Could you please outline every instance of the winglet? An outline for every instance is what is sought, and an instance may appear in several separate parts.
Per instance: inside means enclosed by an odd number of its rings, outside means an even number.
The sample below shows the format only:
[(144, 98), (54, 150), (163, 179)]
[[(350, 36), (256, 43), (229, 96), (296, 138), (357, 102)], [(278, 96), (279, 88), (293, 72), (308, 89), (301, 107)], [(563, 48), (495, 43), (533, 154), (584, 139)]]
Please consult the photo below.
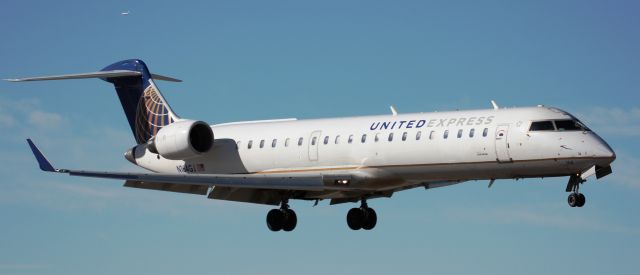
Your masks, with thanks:
[(27, 141), (35, 157), (38, 162), (40, 169), (47, 172), (55, 172), (57, 171), (51, 164), (37, 147), (32, 141), (31, 139), (27, 139)]

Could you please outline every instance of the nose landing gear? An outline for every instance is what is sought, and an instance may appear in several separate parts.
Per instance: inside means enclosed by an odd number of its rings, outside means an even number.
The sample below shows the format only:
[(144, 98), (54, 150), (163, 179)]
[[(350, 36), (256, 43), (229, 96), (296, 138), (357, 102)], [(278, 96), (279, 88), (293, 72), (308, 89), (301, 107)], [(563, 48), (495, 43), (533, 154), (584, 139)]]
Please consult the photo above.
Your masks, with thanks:
[(374, 228), (377, 222), (377, 215), (374, 209), (368, 207), (365, 199), (363, 199), (360, 208), (354, 208), (350, 209), (347, 215), (347, 224), (350, 229), (355, 230), (363, 229), (366, 230), (370, 230)]
[(275, 232), (282, 230), (288, 232), (294, 230), (297, 224), (297, 218), (296, 214), (293, 210), (289, 208), (288, 200), (283, 200), (280, 209), (273, 209), (268, 212), (266, 219), (267, 225), (270, 230)]
[(583, 207), (586, 202), (585, 194), (579, 193), (579, 188), (580, 184), (584, 183), (585, 181), (577, 175), (572, 175), (569, 180), (566, 190), (567, 192), (571, 192), (567, 199), (567, 201), (570, 207)]
[(568, 197), (568, 202), (569, 206), (574, 207), (581, 207), (585, 205), (586, 199), (583, 193), (571, 193)]

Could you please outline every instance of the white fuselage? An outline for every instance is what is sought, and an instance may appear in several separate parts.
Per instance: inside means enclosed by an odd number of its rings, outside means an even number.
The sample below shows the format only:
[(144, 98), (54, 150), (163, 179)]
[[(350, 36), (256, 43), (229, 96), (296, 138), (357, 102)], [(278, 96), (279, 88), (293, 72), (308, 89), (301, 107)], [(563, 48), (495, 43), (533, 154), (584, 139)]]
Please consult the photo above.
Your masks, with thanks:
[(595, 165), (607, 166), (616, 156), (605, 142), (592, 131), (529, 131), (533, 121), (576, 119), (569, 114), (557, 108), (539, 107), (404, 114), (325, 119), (259, 121), (221, 124), (211, 126), (215, 136), (214, 148), (207, 153), (185, 160), (168, 160), (148, 152), (143, 146), (138, 146), (136, 164), (151, 171), (170, 173), (283, 173), (335, 175), (354, 173), (369, 180), (361, 188), (376, 190), (387, 190), (407, 188), (418, 186), (436, 187), (468, 180), (560, 176), (580, 173)]

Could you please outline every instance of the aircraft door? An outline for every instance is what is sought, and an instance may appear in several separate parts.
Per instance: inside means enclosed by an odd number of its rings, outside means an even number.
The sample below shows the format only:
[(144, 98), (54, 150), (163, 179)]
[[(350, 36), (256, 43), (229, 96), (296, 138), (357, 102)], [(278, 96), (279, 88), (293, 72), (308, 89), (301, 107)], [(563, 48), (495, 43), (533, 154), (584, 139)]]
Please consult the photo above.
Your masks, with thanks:
[(318, 130), (311, 133), (308, 143), (309, 160), (312, 161), (317, 161), (318, 159), (318, 146), (320, 142), (320, 139), (321, 131)]
[(499, 162), (511, 162), (512, 160), (509, 154), (509, 149), (508, 136), (509, 124), (502, 124), (497, 126), (495, 134), (495, 147), (496, 157)]

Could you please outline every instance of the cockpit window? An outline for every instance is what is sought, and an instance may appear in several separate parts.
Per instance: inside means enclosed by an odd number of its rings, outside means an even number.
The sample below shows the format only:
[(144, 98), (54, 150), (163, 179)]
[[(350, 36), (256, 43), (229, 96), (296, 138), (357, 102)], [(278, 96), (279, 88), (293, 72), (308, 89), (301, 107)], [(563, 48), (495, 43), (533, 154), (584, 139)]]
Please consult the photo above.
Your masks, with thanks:
[(539, 121), (537, 122), (532, 122), (529, 130), (532, 131), (551, 131), (555, 130), (554, 126), (552, 122), (553, 121)]
[(589, 129), (587, 128), (578, 121), (574, 120), (556, 120), (555, 122), (557, 130), (560, 131), (588, 131)]
[(563, 119), (565, 120), (546, 121), (542, 121), (532, 122), (529, 131), (590, 131), (590, 129), (583, 125), (580, 121), (573, 119)]

